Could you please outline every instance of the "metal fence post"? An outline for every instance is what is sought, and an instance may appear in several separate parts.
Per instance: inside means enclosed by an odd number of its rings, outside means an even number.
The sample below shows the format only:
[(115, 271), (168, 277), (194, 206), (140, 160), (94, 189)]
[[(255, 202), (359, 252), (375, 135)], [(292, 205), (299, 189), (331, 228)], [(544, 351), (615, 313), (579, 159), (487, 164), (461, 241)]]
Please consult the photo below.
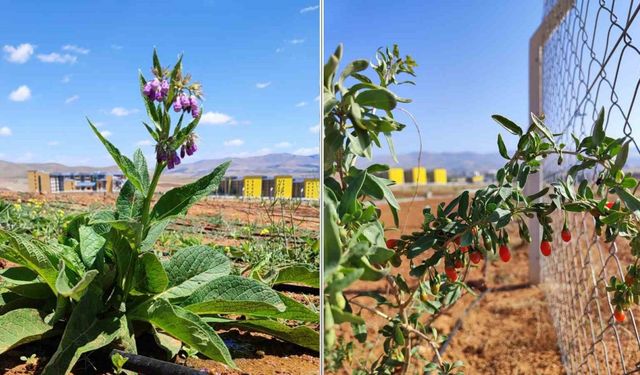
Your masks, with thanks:
[[(553, 8), (544, 18), (541, 24), (531, 38), (529, 45), (529, 113), (533, 113), (537, 115), (543, 114), (542, 89), (544, 45), (549, 38), (575, 4), (575, 0), (558, 0)], [(542, 240), (542, 233), (540, 225), (536, 217), (529, 220), (529, 228), (532, 241), (531, 240), (529, 251), (529, 283), (538, 285), (541, 281), (540, 248), (540, 244)], [(540, 167), (540, 171), (530, 176), (524, 189), (525, 195), (531, 195), (541, 190), (543, 185), (543, 171)]]

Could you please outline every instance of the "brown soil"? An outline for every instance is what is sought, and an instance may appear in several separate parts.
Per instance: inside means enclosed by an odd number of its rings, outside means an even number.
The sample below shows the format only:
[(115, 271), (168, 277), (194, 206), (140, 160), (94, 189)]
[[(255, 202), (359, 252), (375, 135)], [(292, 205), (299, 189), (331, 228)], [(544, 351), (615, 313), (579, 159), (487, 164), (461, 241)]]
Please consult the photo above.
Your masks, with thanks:
[[(481, 268), (471, 268), (466, 280), (477, 287), (478, 296), (484, 288), (483, 284), (490, 288), (476, 304), (476, 296), (468, 294), (433, 322), (433, 326), (442, 334), (448, 335), (455, 329), (444, 355), (444, 361), (463, 360), (465, 374), (536, 374), (547, 375), (564, 373), (557, 344), (557, 339), (542, 289), (527, 286), (528, 272), (528, 244), (512, 245), (512, 260), (506, 264), (496, 260), (483, 261), (488, 267), (484, 283)], [(420, 230), (422, 219), (422, 209), (427, 205), (434, 207), (440, 202), (450, 200), (451, 195), (419, 198), (412, 202), (406, 198), (401, 201), (400, 227), (404, 234)], [(383, 352), (380, 337), (376, 332), (385, 323), (382, 319), (363, 310), (363, 316), (368, 324), (368, 340), (370, 345), (355, 351), (352, 366), (363, 359), (369, 364)], [(375, 289), (384, 290), (386, 281), (360, 283), (353, 284), (352, 290)], [(388, 209), (382, 208), (383, 222), (392, 224), (392, 219)], [(421, 347), (419, 352), (427, 358), (433, 358), (434, 352), (429, 348)], [(350, 327), (341, 327), (347, 341), (351, 336)], [(391, 230), (387, 233), (388, 238), (398, 237), (400, 232)], [(405, 261), (400, 271), (406, 275), (409, 269)], [(519, 242), (517, 234), (511, 233), (512, 242)], [(353, 368), (345, 368), (340, 374), (350, 373)], [(364, 297), (360, 302), (369, 302)]]

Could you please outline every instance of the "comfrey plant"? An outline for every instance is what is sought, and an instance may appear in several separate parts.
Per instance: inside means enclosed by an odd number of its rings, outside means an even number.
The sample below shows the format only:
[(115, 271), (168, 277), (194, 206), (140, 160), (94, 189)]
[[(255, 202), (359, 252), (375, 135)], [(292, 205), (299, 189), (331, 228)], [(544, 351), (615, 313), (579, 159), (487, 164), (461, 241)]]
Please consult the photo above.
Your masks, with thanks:
[[(517, 225), (522, 240), (531, 241), (526, 219), (536, 217), (543, 227), (542, 256), (552, 256), (553, 220), (563, 220), (562, 241), (572, 241), (566, 217), (571, 212), (588, 212), (594, 218), (594, 236), (604, 235), (603, 241), (628, 240), (634, 260), (627, 268), (625, 280), (610, 278), (608, 288), (615, 312), (610, 319), (620, 322), (625, 321), (625, 309), (640, 302), (640, 201), (634, 194), (639, 185), (637, 179), (623, 172), (632, 140), (627, 136), (617, 139), (607, 137), (604, 130), (604, 109), (594, 124), (592, 134), (581, 139), (574, 136), (573, 150), (555, 140), (562, 134), (553, 134), (544, 123), (544, 119), (532, 114), (530, 127), (524, 129), (503, 116), (495, 115), (493, 119), (518, 138), (517, 149), (510, 155), (502, 138), (498, 135), (498, 151), (508, 161), (497, 172), (497, 182), (474, 192), (465, 191), (447, 204), (442, 203), (433, 210), (425, 208), (422, 231), (387, 239), (374, 200), (386, 200), (397, 222), (397, 203), (389, 187), (391, 181), (376, 176), (377, 172), (386, 171), (388, 166), (374, 164), (365, 169), (356, 168), (356, 157), (370, 157), (373, 146), (379, 146), (379, 134), (383, 134), (390, 140), (392, 132), (404, 128), (392, 116), (398, 102), (407, 102), (388, 90), (400, 73), (413, 74), (413, 59), (400, 57), (398, 50), (379, 52), (374, 67), (380, 83), (375, 83), (363, 73), (370, 66), (367, 61), (357, 60), (346, 66), (336, 82), (336, 70), (343, 50), (339, 47), (325, 66), (324, 78), (325, 144), (324, 246), (325, 266), (325, 341), (328, 352), (336, 345), (336, 324), (350, 324), (355, 338), (362, 343), (368, 338), (363, 310), (385, 319), (387, 324), (378, 331), (384, 337), (382, 355), (363, 370), (369, 373), (384, 374), (409, 373), (411, 366), (422, 366), (417, 372), (447, 374), (460, 373), (461, 362), (446, 363), (438, 353), (444, 338), (431, 324), (447, 307), (455, 303), (465, 291), (472, 292), (464, 282), (470, 269), (495, 253), (504, 263), (511, 260), (507, 224)], [(538, 171), (544, 159), (556, 154), (558, 165), (569, 155), (577, 163), (567, 170), (567, 179), (550, 184), (534, 194), (525, 195), (524, 187), (530, 175)], [(366, 281), (386, 280), (389, 294), (368, 291), (352, 293), (348, 300), (342, 292), (357, 280)], [(422, 358), (418, 346), (433, 347), (434, 358)], [(594, 182), (583, 178), (577, 184), (578, 176), (585, 176), (587, 171), (593, 172)], [(347, 88), (344, 81), (350, 77), (358, 82)]]
[[(319, 320), (316, 312), (259, 282), (232, 274), (232, 264), (222, 251), (206, 246), (193, 246), (177, 250), (171, 259), (161, 260), (154, 251), (154, 245), (169, 223), (178, 216), (186, 214), (191, 205), (214, 191), (230, 163), (224, 163), (207, 175), (192, 183), (167, 191), (154, 202), (154, 193), (162, 172), (179, 164), (180, 158), (196, 152), (194, 131), (203, 113), (198, 99), (202, 96), (200, 84), (190, 83), (189, 75), (183, 76), (181, 58), (172, 69), (163, 69), (154, 51), (153, 60), (153, 79), (149, 82), (140, 74), (140, 89), (151, 124), (143, 123), (157, 144), (155, 169), (150, 177), (144, 156), (138, 149), (130, 160), (90, 125), (127, 178), (113, 209), (83, 213), (69, 218), (60, 237), (47, 242), (6, 230), (0, 230), (0, 256), (19, 265), (3, 271), (0, 289), (0, 353), (20, 345), (45, 338), (59, 336), (59, 346), (46, 365), (42, 374), (58, 375), (69, 372), (82, 355), (106, 347), (113, 347), (136, 353), (136, 337), (147, 334), (172, 358), (183, 347), (235, 368), (228, 349), (214, 328), (235, 328), (262, 332), (313, 350), (318, 350), (318, 333), (306, 325), (293, 323), (314, 323)], [(172, 127), (171, 110), (179, 113), (179, 121)], [(185, 114), (190, 114), (191, 120), (184, 126)], [(245, 316), (241, 321), (232, 316)]]

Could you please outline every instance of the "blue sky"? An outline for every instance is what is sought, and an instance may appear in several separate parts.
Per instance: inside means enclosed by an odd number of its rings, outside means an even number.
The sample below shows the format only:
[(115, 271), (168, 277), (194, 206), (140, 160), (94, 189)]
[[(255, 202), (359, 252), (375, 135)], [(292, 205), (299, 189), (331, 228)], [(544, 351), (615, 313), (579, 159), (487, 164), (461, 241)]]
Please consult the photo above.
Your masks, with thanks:
[(187, 2), (159, 1), (75, 1), (1, 2), (3, 18), (0, 29), (0, 159), (23, 162), (60, 162), (70, 165), (112, 165), (110, 159), (88, 127), (84, 116), (91, 118), (123, 152), (131, 154), (139, 143), (147, 155), (151, 154), (150, 138), (140, 123), (146, 118), (138, 86), (138, 70), (149, 76), (153, 46), (157, 47), (163, 65), (172, 64), (179, 53), (184, 52), (184, 69), (203, 85), (205, 96), (203, 120), (198, 130), (201, 140), (198, 153), (188, 161), (229, 156), (245, 156), (275, 152), (310, 154), (318, 152), (319, 136), (319, 13), (317, 0), (280, 0), (275, 2), (198, 0)]
[[(543, 0), (514, 1), (410, 0), (395, 2), (379, 0), (325, 0), (325, 57), (332, 53), (337, 43), (344, 43), (345, 50), (343, 62), (358, 58), (372, 59), (377, 48), (398, 43), (402, 52), (413, 56), (418, 62), (416, 86), (405, 86), (396, 91), (403, 96), (412, 98), (415, 102), (403, 106), (416, 116), (421, 127), (424, 152), (461, 151), (497, 152), (496, 140), (499, 127), (490, 117), (494, 113), (502, 114), (521, 124), (528, 122), (528, 49), (529, 39), (541, 21)], [(399, 153), (417, 151), (419, 147), (415, 130), (412, 125), (394, 138)], [(508, 146), (515, 146), (513, 137), (504, 135)], [(409, 123), (407, 117), (399, 116), (404, 122)]]

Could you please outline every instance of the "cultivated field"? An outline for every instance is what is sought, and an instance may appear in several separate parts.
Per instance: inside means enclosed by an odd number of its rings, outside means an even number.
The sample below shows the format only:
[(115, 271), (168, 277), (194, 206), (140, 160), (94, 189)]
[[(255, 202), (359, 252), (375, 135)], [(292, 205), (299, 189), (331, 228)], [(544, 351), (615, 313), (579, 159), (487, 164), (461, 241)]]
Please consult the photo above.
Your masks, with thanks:
[[(317, 203), (295, 201), (243, 201), (235, 199), (211, 199), (203, 200), (191, 207), (187, 216), (174, 221), (157, 241), (154, 249), (161, 259), (169, 259), (177, 249), (197, 245), (206, 245), (223, 251), (232, 261), (232, 273), (261, 281), (283, 294), (301, 303), (313, 311), (318, 311), (319, 303), (318, 277), (319, 257), (317, 237), (319, 229), (319, 209)], [(189, 351), (185, 346), (173, 361), (198, 369), (206, 369), (209, 373), (294, 374), (318, 374), (319, 359), (316, 351), (277, 339), (265, 333), (249, 332), (236, 328), (218, 330), (240, 370), (232, 372), (225, 366)], [(24, 193), (2, 192), (0, 196), (0, 227), (9, 227), (15, 231), (29, 233), (40, 239), (53, 238), (60, 233), (67, 218), (76, 213), (93, 211), (114, 206), (116, 195), (102, 194), (59, 194), (40, 196)], [(45, 361), (54, 351), (57, 343), (45, 341), (20, 346), (0, 356), (0, 372), (4, 374), (34, 374), (41, 370)], [(73, 374), (93, 373), (94, 361), (101, 362), (101, 353), (97, 352), (80, 361), (74, 369)], [(288, 281), (282, 270), (296, 268), (307, 276), (305, 282)], [(162, 359), (163, 353), (145, 351), (147, 346), (137, 348), (140, 354)], [(306, 325), (317, 332), (319, 328), (317, 322)], [(4, 261), (1, 267), (8, 268), (14, 264)], [(0, 277), (0, 290), (5, 291), (4, 287)], [(137, 341), (145, 342), (144, 336)]]

